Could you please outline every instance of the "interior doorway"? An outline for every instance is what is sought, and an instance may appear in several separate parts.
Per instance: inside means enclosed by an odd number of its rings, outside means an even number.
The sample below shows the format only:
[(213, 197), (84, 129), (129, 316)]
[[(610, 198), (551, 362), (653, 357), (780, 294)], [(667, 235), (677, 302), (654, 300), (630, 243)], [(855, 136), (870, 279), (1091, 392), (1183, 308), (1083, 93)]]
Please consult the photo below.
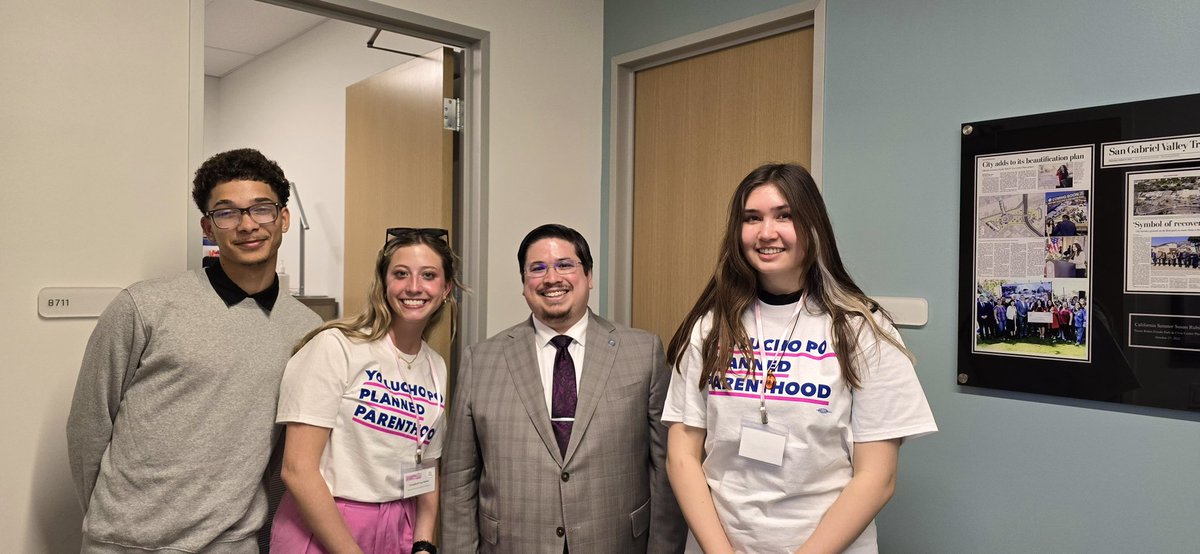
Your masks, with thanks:
[[(299, 225), (294, 225), (281, 250), (280, 269), (289, 274), (293, 294), (298, 291), (303, 268), (306, 296), (323, 295), (345, 303), (345, 264), (350, 258), (345, 249), (345, 93), (348, 85), (414, 59), (434, 49), (449, 45), (461, 61), (462, 131), (451, 140), (459, 155), (454, 160), (453, 211), (448, 225), (456, 251), (463, 257), (463, 277), (477, 293), (486, 289), (483, 272), (472, 253), (485, 249), (482, 231), (487, 221), (480, 216), (485, 177), (480, 161), (484, 147), (478, 124), (483, 114), (482, 90), (488, 76), (484, 63), (488, 36), (487, 32), (370, 2), (290, 0), (193, 0), (193, 10), (201, 1), (207, 25), (203, 37), (223, 32), (210, 27), (207, 13), (243, 7), (239, 15), (223, 17), (233, 34), (260, 40), (270, 34), (262, 20), (299, 21), (300, 32), (277, 43), (219, 78), (193, 73), (193, 101), (192, 127), (204, 130), (202, 135), (192, 132), (191, 166), (196, 167), (211, 153), (251, 145), (279, 163), (296, 187), (310, 226), (305, 235), (304, 267), (300, 268)], [(462, 298), (458, 335), (467, 345), (483, 336), (484, 304), (469, 296)], [(189, 216), (188, 267), (198, 267), (202, 248), (199, 234)], [(295, 195), (290, 203), (294, 223), (299, 223), (298, 204)], [(234, 57), (236, 53), (216, 52), (220, 57)], [(193, 41), (194, 53), (206, 46)], [(258, 23), (245, 14), (260, 13)], [(379, 246), (378, 239), (370, 245), (373, 253)], [(193, 56), (207, 63), (210, 56)]]
[[(398, 227), (448, 229), (451, 243), (457, 231), (454, 224), (456, 207), (455, 182), (456, 165), (455, 131), (446, 128), (444, 100), (455, 96), (457, 56), (450, 48), (438, 48), (419, 57), (349, 85), (346, 90), (345, 275), (345, 307), (348, 313), (356, 313), (368, 302), (367, 288), (372, 281), (376, 256), (389, 228)], [(441, 317), (426, 333), (426, 341), (454, 368), (450, 317)]]
[[(203, 17), (205, 30), (200, 36), (233, 41), (224, 48), (192, 39), (193, 68), (189, 166), (196, 167), (210, 155), (233, 148), (254, 147), (279, 163), (295, 188), (289, 204), (295, 225), (280, 251), (280, 271), (296, 275), (288, 288), (310, 306), (326, 297), (343, 306), (350, 296), (346, 313), (354, 313), (362, 307), (362, 271), (368, 273), (388, 226), (432, 226), (448, 228), (453, 246), (463, 259), (463, 278), (481, 292), (487, 288), (476, 252), (484, 252), (482, 202), (486, 177), (480, 161), (486, 155), (479, 123), (485, 116), (482, 91), (486, 89), (486, 32), (369, 2), (311, 1), (191, 0), (194, 31), (198, 15), (210, 10), (215, 17)], [(388, 82), (387, 74), (410, 75), (426, 68), (431, 57), (442, 74), (434, 103), (447, 96), (459, 102), (458, 131), (442, 131), (439, 120), (422, 126), (433, 133), (404, 135), (404, 144), (397, 145), (393, 118), (380, 117), (381, 111), (408, 118), (411, 106), (395, 95), (375, 94), (364, 104), (362, 91), (379, 92), (371, 83)], [(460, 344), (472, 344), (483, 335), (483, 303), (460, 293), (458, 319)], [(283, 441), (273, 453), (267, 484), (269, 521), (285, 490), (278, 473)], [(429, 342), (452, 366), (457, 353), (445, 318), (430, 331)], [(434, 194), (424, 198), (429, 183), (421, 179), (393, 179), (403, 171), (424, 175), (423, 155), (437, 150), (434, 164), (441, 175)], [(204, 247), (195, 224), (189, 224), (188, 267), (199, 267)], [(388, 173), (381, 179), (362, 179), (364, 169), (379, 161)], [(258, 534), (260, 550), (269, 551), (269, 524)], [(379, 150), (398, 146), (416, 154), (407, 157)], [(422, 207), (438, 215), (435, 220), (426, 219)]]
[(656, 333), (666, 344), (702, 290), (716, 264), (719, 243), (724, 232), (729, 197), (738, 183), (751, 169), (766, 162), (794, 162), (811, 167), (812, 59), (813, 29), (807, 27), (636, 72), (633, 203), (632, 326)]
[(731, 193), (742, 177), (763, 161), (803, 162), (816, 177), (820, 175), (820, 155), (824, 3), (818, 0), (786, 7), (614, 57), (612, 66), (611, 205), (608, 231), (611, 243), (611, 313), (615, 320), (649, 330), (667, 342), (711, 275)]

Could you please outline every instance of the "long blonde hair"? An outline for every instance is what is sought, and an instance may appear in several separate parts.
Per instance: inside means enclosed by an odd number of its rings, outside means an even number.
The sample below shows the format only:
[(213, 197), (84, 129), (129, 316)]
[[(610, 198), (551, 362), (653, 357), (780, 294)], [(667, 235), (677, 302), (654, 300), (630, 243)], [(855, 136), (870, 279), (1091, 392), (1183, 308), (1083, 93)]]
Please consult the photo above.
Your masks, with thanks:
[(833, 328), (832, 346), (837, 355), (842, 377), (851, 388), (859, 388), (861, 381), (857, 359), (860, 352), (856, 320), (862, 319), (876, 337), (897, 347), (909, 358), (914, 358), (900, 341), (884, 330), (871, 314), (877, 311), (890, 323), (892, 319), (877, 303), (863, 293), (847, 272), (839, 254), (826, 208), (815, 182), (807, 170), (797, 164), (767, 164), (757, 168), (744, 178), (735, 191), (729, 205), (727, 227), (721, 243), (718, 262), (711, 278), (695, 304), (674, 334), (669, 344), (667, 359), (678, 369), (689, 344), (692, 330), (707, 313), (713, 313), (713, 328), (703, 340), (701, 351), (703, 362), (699, 388), (704, 389), (715, 375), (723, 381), (734, 351), (745, 351), (753, 360), (753, 351), (741, 317), (757, 298), (758, 274), (745, 257), (740, 240), (746, 201), (752, 191), (761, 186), (774, 186), (788, 202), (797, 238), (804, 237), (804, 286), (807, 290), (807, 303), (830, 315)]
[(403, 232), (391, 237), (380, 250), (377, 256), (367, 301), (363, 308), (358, 314), (327, 322), (305, 336), (296, 347), (296, 352), (316, 335), (328, 329), (339, 329), (350, 339), (366, 342), (378, 341), (388, 333), (393, 319), (392, 309), (386, 298), (386, 277), (393, 255), (401, 248), (418, 245), (428, 246), (441, 258), (443, 273), (452, 290), (445, 301), (432, 315), (425, 329), (437, 322), (447, 307), (451, 314), (451, 337), (455, 336), (457, 331), (458, 295), (467, 290), (458, 277), (459, 259), (445, 239), (414, 229)]

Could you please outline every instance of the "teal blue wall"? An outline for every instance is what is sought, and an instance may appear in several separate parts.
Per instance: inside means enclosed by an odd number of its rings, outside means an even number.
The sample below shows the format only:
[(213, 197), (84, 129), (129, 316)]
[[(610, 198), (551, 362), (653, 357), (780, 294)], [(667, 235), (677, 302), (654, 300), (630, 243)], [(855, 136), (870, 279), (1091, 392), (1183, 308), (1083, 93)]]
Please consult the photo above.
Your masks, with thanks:
[[(870, 294), (925, 297), (930, 303), (930, 324), (902, 333), (919, 358), (918, 371), (942, 431), (902, 448), (898, 493), (878, 519), (883, 552), (1200, 552), (1200, 415), (1007, 393), (990, 394), (956, 386), (955, 294), (958, 269), (959, 125), (965, 122), (1200, 92), (1200, 3), (1180, 1), (889, 0), (828, 0), (825, 83), (824, 189), (843, 255), (858, 281)], [(606, 1), (605, 71), (614, 55), (779, 7), (783, 2)]]

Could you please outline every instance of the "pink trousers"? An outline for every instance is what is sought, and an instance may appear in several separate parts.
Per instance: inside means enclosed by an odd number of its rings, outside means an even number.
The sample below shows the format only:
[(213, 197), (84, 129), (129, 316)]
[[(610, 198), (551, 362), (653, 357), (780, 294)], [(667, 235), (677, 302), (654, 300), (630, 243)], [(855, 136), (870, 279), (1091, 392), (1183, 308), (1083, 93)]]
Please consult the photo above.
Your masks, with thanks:
[[(411, 550), (414, 532), (416, 499), (412, 498), (383, 503), (367, 503), (335, 498), (335, 504), (356, 542), (365, 554), (407, 553)], [(286, 493), (280, 503), (273, 522), (270, 550), (274, 554), (328, 554), (301, 518), (298, 506), (290, 493)]]

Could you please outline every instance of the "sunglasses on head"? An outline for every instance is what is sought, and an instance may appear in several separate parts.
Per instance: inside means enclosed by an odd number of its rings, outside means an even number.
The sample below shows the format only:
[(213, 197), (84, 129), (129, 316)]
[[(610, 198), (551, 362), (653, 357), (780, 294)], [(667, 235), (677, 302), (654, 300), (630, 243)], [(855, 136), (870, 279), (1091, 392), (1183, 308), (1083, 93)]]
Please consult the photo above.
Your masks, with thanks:
[(448, 236), (448, 230), (439, 228), (422, 228), (402, 227), (388, 228), (386, 232), (385, 242), (392, 239), (416, 234), (422, 235), (432, 239), (443, 239)]

